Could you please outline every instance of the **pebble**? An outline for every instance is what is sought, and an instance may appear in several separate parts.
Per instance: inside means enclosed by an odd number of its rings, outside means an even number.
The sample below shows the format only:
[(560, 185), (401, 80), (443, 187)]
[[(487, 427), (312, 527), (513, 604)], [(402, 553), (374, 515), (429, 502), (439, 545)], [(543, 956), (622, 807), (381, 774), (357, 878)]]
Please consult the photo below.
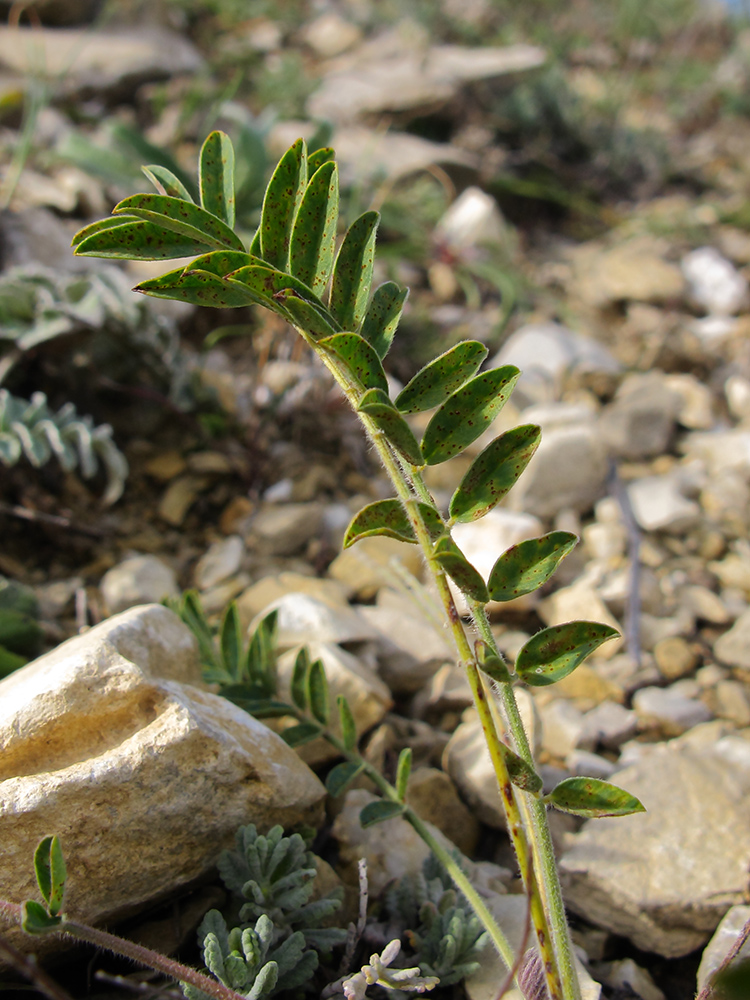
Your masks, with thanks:
[(166, 597), (178, 597), (180, 592), (174, 571), (160, 559), (152, 555), (137, 555), (126, 559), (107, 571), (100, 582), (100, 587), (104, 601), (111, 614), (116, 614), (134, 606), (162, 601)]
[(743, 671), (750, 672), (750, 610), (746, 610), (737, 620), (731, 628), (715, 641), (713, 651), (715, 656), (720, 662)]
[(656, 664), (663, 677), (670, 681), (676, 680), (693, 672), (699, 661), (699, 656), (693, 647), (682, 636), (673, 636), (661, 640), (654, 645), (653, 653)]
[[(599, 622), (610, 625), (622, 635), (622, 626), (608, 609), (595, 589), (584, 581), (559, 589), (539, 603), (539, 613), (546, 626), (551, 626), (577, 620)], [(621, 638), (606, 641), (596, 650), (599, 658), (609, 659), (619, 653), (624, 642)]]
[(453, 783), (445, 772), (436, 768), (418, 767), (411, 773), (407, 787), (406, 801), (422, 819), (436, 826), (464, 854), (471, 855), (476, 848), (480, 832), (480, 825), (478, 820), (460, 799)]
[(375, 536), (362, 539), (339, 554), (328, 567), (329, 576), (343, 585), (361, 601), (371, 600), (382, 586), (392, 585), (399, 580), (399, 574), (405, 570), (418, 579), (422, 576), (423, 569), (422, 556), (417, 546), (382, 536)]
[(415, 613), (416, 608), (401, 595), (395, 594), (400, 606), (382, 604), (384, 589), (378, 594), (378, 606), (361, 606), (359, 612), (379, 632), (376, 644), (379, 673), (392, 692), (399, 694), (412, 694), (421, 690), (441, 666), (454, 660), (456, 655), (434, 624), (423, 616)]
[(635, 518), (645, 531), (663, 531), (675, 534), (682, 534), (694, 528), (699, 522), (701, 515), (699, 504), (682, 496), (680, 480), (674, 475), (663, 475), (659, 476), (648, 476), (631, 482), (628, 486), (628, 494)]
[(473, 248), (489, 245), (507, 245), (509, 238), (509, 228), (494, 198), (476, 186), (469, 186), (454, 201), (436, 224), (433, 237), (440, 243), (448, 247), (455, 253), (460, 253)]
[(569, 701), (562, 699), (557, 699), (539, 707), (539, 712), (541, 720), (542, 746), (552, 757), (563, 760), (577, 747), (583, 730), (583, 714)]
[(584, 244), (573, 256), (575, 275), (572, 291), (585, 303), (598, 308), (604, 308), (614, 303), (628, 301), (661, 304), (682, 298), (685, 288), (685, 280), (680, 268), (664, 259), (665, 246), (663, 242), (651, 237), (639, 237), (606, 250), (595, 243)]
[[(377, 639), (379, 634), (377, 629), (352, 607), (329, 604), (306, 593), (291, 591), (273, 601), (264, 608), (262, 613), (264, 617), (275, 609), (278, 616), (278, 644), (280, 648), (286, 648), (314, 640), (324, 643), (350, 643)], [(251, 625), (251, 629), (258, 624), (256, 620)]]
[(682, 261), (682, 270), (689, 284), (689, 294), (692, 300), (709, 314), (719, 316), (730, 316), (739, 312), (747, 302), (748, 290), (747, 281), (719, 251), (712, 247), (700, 247), (688, 254)]
[(320, 502), (290, 503), (269, 505), (261, 508), (253, 520), (246, 542), (268, 555), (291, 555), (301, 550), (314, 537), (319, 533), (324, 512), (324, 504)]
[(645, 687), (636, 692), (633, 698), (633, 708), (637, 715), (640, 723), (645, 728), (655, 727), (666, 737), (677, 736), (695, 726), (712, 718), (711, 712), (702, 701), (676, 693), (671, 688)]
[(245, 551), (244, 540), (238, 535), (231, 535), (212, 544), (205, 554), (200, 558), (194, 569), (194, 578), (195, 586), (200, 590), (208, 590), (237, 572), (240, 568)]
[(607, 759), (595, 753), (580, 749), (574, 749), (569, 752), (565, 759), (566, 768), (574, 775), (597, 778), (601, 780), (609, 780), (617, 769), (616, 765)]
[(190, 508), (200, 495), (210, 484), (210, 478), (188, 474), (179, 476), (170, 482), (169, 486), (161, 498), (158, 507), (158, 513), (161, 519), (176, 527), (181, 526)]
[(711, 700), (714, 714), (719, 717), (730, 721), (740, 728), (750, 726), (750, 697), (747, 686), (740, 681), (729, 679), (721, 679), (715, 686)]
[(681, 397), (669, 388), (666, 378), (659, 372), (629, 374), (623, 381), (612, 403), (603, 409), (600, 419), (600, 430), (610, 450), (621, 459), (640, 460), (662, 454), (667, 451), (676, 427), (676, 420), (681, 404)]
[(348, 591), (339, 581), (311, 576), (306, 576), (301, 573), (290, 571), (285, 571), (278, 574), (265, 576), (248, 586), (239, 596), (237, 602), (238, 610), (243, 627), (247, 627), (254, 618), (264, 612), (270, 604), (287, 594), (295, 592), (303, 593), (331, 606), (348, 608)]
[(600, 746), (610, 750), (616, 750), (624, 743), (635, 735), (638, 727), (638, 717), (634, 711), (612, 701), (604, 701), (588, 712), (584, 714), (577, 745), (582, 749), (593, 750)]
[(665, 994), (657, 987), (648, 971), (637, 965), (631, 957), (595, 966), (597, 977), (613, 990), (623, 991), (626, 997), (629, 994), (642, 1000), (666, 1000)]

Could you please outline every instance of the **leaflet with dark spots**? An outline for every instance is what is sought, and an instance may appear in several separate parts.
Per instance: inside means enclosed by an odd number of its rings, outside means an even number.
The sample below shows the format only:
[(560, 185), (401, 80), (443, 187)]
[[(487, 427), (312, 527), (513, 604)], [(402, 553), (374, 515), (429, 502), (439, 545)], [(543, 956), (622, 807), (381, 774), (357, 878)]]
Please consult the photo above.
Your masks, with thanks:
[(368, 211), (354, 221), (347, 231), (338, 253), (333, 272), (330, 299), (330, 310), (343, 329), (358, 331), (364, 319), (372, 281), (376, 232), (380, 217), (377, 212)]
[(330, 161), (323, 164), (311, 178), (303, 195), (291, 235), (290, 252), (290, 273), (307, 285), (317, 294), (322, 294), (330, 279), (333, 263), (338, 216), (338, 177), (336, 164)]
[(218, 249), (227, 248), (244, 252), (244, 246), (238, 236), (224, 222), (201, 207), (185, 200), (164, 195), (152, 194), (138, 194), (125, 199), (113, 208), (113, 214), (133, 216), (152, 223), (164, 229), (186, 236), (200, 244), (203, 252), (207, 249)]
[(475, 375), (488, 353), (486, 346), (477, 341), (466, 341), (456, 345), (435, 359), (419, 371), (410, 381), (395, 400), (397, 406), (403, 413), (415, 413), (430, 409), (441, 404), (454, 392)]
[(358, 410), (368, 415), (383, 434), (394, 449), (400, 453), (412, 466), (422, 467), (424, 463), (419, 444), (407, 422), (391, 401), (387, 394), (380, 389), (375, 388), (367, 391), (359, 402)]
[(518, 479), (536, 450), (541, 439), (541, 429), (535, 425), (523, 425), (509, 431), (492, 441), (474, 461), (450, 501), (450, 517), (459, 522), (472, 521), (482, 517), (506, 495)]
[[(368, 505), (360, 510), (350, 524), (344, 537), (343, 547), (347, 548), (362, 538), (374, 535), (382, 535), (413, 544), (417, 542), (410, 520), (402, 503), (396, 499), (385, 499)], [(436, 539), (446, 530), (436, 510), (420, 501), (408, 501), (420, 514), (426, 525), (431, 538)]]
[(374, 293), (362, 325), (361, 334), (374, 348), (382, 360), (390, 348), (408, 295), (408, 289), (399, 287), (395, 282), (388, 281), (378, 287)]
[(487, 603), (489, 597), (486, 585), (481, 575), (471, 563), (465, 557), (458, 546), (449, 535), (445, 534), (438, 539), (433, 548), (433, 556), (461, 591), (472, 600), (481, 603)]
[(615, 629), (605, 624), (585, 621), (574, 621), (546, 628), (532, 636), (524, 645), (518, 655), (515, 666), (517, 674), (530, 686), (546, 686), (557, 682), (574, 671), (582, 661), (604, 642), (620, 635)]
[(206, 138), (201, 151), (199, 169), (199, 182), (201, 205), (205, 210), (218, 218), (231, 229), (235, 224), (234, 153), (231, 141), (224, 132), (214, 131)]
[(305, 141), (299, 138), (280, 160), (266, 190), (261, 214), (260, 237), (260, 256), (273, 267), (286, 271), (289, 264), (289, 251), (292, 228), (307, 182), (307, 159)]
[(387, 380), (379, 357), (372, 346), (360, 336), (354, 333), (342, 332), (320, 341), (320, 344), (337, 356), (339, 360), (343, 362), (354, 381), (364, 390), (375, 388), (380, 389), (387, 394), (388, 388)]
[(492, 600), (501, 601), (509, 601), (538, 589), (552, 576), (560, 562), (570, 553), (577, 543), (577, 536), (569, 532), (555, 531), (540, 537), (528, 539), (509, 548), (497, 559), (490, 574), (488, 586)]
[(74, 253), (80, 256), (92, 256), (111, 259), (142, 260), (164, 260), (203, 254), (207, 248), (207, 241), (164, 229), (151, 222), (117, 218), (114, 225), (103, 226), (95, 224), (77, 233)]

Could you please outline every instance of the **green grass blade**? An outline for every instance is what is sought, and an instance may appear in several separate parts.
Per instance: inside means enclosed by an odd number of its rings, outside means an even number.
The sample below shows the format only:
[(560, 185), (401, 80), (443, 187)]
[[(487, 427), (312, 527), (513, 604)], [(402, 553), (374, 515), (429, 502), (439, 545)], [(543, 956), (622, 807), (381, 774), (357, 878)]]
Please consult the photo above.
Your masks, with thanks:
[(318, 295), (322, 294), (329, 281), (333, 264), (339, 205), (338, 176), (336, 164), (328, 161), (312, 176), (303, 195), (291, 234), (290, 257), (290, 273), (308, 286)]
[(320, 344), (342, 361), (353, 379), (364, 390), (373, 388), (382, 390), (387, 396), (388, 384), (380, 359), (372, 346), (356, 333), (343, 332), (321, 340)]
[(552, 576), (560, 562), (570, 553), (577, 543), (577, 536), (569, 532), (555, 531), (540, 537), (528, 539), (509, 548), (497, 559), (490, 574), (488, 585), (491, 598), (496, 601), (509, 601), (538, 589)]
[(305, 141), (299, 138), (282, 157), (277, 166), (266, 189), (261, 215), (260, 231), (260, 256), (273, 267), (283, 271), (288, 271), (291, 235), (296, 215), (307, 181), (307, 162)]
[(375, 291), (362, 325), (361, 334), (375, 349), (381, 359), (385, 357), (392, 343), (409, 292), (408, 288), (401, 288), (394, 282), (389, 281), (379, 286)]
[(529, 686), (548, 686), (571, 674), (583, 660), (607, 640), (618, 637), (619, 633), (610, 626), (600, 623), (584, 621), (573, 621), (543, 629), (526, 642), (519, 653), (515, 665), (516, 672)]
[(159, 194), (137, 194), (123, 200), (113, 210), (114, 215), (132, 215), (189, 238), (202, 241), (204, 245), (210, 249), (228, 249), (244, 251), (244, 247), (239, 238), (225, 223), (199, 206), (181, 199)]
[(365, 315), (372, 280), (375, 240), (379, 217), (378, 212), (368, 211), (355, 220), (349, 228), (339, 250), (333, 272), (330, 300), (331, 312), (344, 330), (358, 331)]
[(520, 374), (518, 369), (510, 365), (480, 373), (450, 396), (430, 420), (422, 440), (422, 451), (427, 464), (432, 465), (441, 463), (457, 455), (482, 434), (498, 415), (508, 398)]
[(235, 211), (234, 150), (229, 136), (215, 129), (206, 139), (201, 150), (199, 168), (199, 182), (201, 205), (208, 212), (217, 217), (232, 230), (235, 223)]
[(477, 341), (467, 341), (460, 343), (436, 358), (414, 375), (395, 400), (396, 406), (404, 413), (416, 413), (438, 406), (476, 374), (488, 353), (487, 347)]
[(425, 465), (419, 444), (405, 419), (392, 403), (387, 394), (380, 389), (369, 389), (360, 400), (358, 410), (368, 415), (384, 435), (393, 448), (399, 452), (411, 465), (419, 467)]
[(450, 516), (457, 522), (469, 522), (482, 517), (498, 503), (509, 491), (523, 472), (538, 446), (541, 439), (541, 429), (535, 425), (523, 425), (509, 431), (492, 441), (473, 462), (450, 501)]

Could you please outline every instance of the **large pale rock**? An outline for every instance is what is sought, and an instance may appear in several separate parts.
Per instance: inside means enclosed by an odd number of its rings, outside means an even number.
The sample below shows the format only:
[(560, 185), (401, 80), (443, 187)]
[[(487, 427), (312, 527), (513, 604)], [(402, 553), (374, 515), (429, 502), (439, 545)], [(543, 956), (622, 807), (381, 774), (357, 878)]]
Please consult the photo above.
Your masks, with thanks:
[[(286, 648), (314, 641), (325, 643), (343, 643), (360, 642), (378, 638), (378, 630), (354, 608), (347, 605), (330, 604), (306, 593), (292, 592), (283, 595), (266, 607), (262, 613), (263, 618), (275, 609), (278, 616), (278, 647)], [(260, 616), (251, 625), (252, 630), (259, 622)]]
[(677, 741), (650, 749), (632, 765), (616, 774), (613, 782), (639, 797), (647, 811), (627, 818), (589, 819), (559, 863), (568, 907), (592, 922), (631, 939), (640, 949), (675, 958), (693, 951), (706, 941), (731, 903), (744, 897), (750, 846), (750, 742), (729, 735), (713, 744), (697, 747)]
[[(37, 896), (31, 859), (38, 840), (52, 832), (59, 834), (68, 865), (68, 910), (75, 917), (98, 924), (135, 911), (209, 870), (240, 824), (252, 822), (263, 828), (318, 820), (324, 791), (318, 779), (274, 733), (229, 702), (200, 688), (201, 676), (195, 639), (172, 611), (155, 604), (130, 610), (71, 640), (0, 682), (0, 836), (3, 846), (0, 897), (19, 902)], [(13, 931), (15, 944), (26, 949), (30, 940)]]

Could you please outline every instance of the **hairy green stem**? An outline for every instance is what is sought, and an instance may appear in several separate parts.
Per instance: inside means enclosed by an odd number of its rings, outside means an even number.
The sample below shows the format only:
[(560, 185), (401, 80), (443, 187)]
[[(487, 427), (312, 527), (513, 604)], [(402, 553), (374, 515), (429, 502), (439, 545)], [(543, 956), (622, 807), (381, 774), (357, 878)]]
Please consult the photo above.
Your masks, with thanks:
[[(176, 981), (188, 983), (217, 1000), (247, 1000), (244, 996), (230, 989), (218, 981), (152, 950), (102, 930), (83, 924), (62, 915), (62, 921), (58, 927), (51, 929), (48, 933), (66, 935), (104, 949), (131, 960), (137, 964), (161, 973)], [(20, 923), (22, 915), (22, 906), (0, 899), (0, 914)]]

